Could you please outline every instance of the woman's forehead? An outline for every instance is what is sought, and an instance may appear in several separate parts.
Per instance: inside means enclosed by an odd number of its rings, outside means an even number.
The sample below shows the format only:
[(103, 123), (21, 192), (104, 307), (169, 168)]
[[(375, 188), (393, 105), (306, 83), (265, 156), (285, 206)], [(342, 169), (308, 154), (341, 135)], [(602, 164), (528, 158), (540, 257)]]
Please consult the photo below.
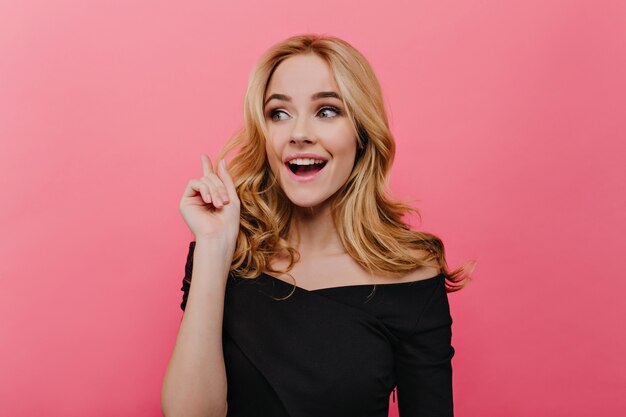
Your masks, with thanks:
[(313, 97), (314, 94), (325, 91), (333, 91), (338, 94), (338, 88), (333, 75), (327, 63), (321, 58), (313, 54), (306, 55), (298, 55), (291, 57), (280, 63), (270, 78), (265, 94), (267, 98), (274, 94), (282, 95), (282, 98), (286, 101), (306, 99), (306, 101), (320, 97)]

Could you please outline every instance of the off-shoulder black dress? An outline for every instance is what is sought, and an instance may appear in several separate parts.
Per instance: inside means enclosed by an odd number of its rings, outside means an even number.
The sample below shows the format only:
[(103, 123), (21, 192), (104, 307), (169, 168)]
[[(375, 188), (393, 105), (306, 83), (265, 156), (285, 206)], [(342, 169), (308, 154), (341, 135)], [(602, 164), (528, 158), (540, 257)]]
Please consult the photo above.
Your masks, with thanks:
[[(223, 347), (228, 387), (228, 417), (388, 417), (389, 396), (396, 387), (400, 417), (453, 417), (452, 372), (451, 360), (455, 352), (451, 342), (452, 320), (442, 274), (423, 280), (411, 282), (378, 284), (372, 296), (373, 285), (355, 285), (327, 288), (310, 291), (297, 287), (291, 297), (281, 301), (272, 298), (284, 298), (293, 288), (292, 284), (266, 274), (253, 279), (237, 277), (230, 273), (225, 294), (223, 329)], [(195, 241), (191, 241), (185, 268), (185, 279), (191, 278)], [(181, 309), (185, 309), (190, 286), (183, 278)]]

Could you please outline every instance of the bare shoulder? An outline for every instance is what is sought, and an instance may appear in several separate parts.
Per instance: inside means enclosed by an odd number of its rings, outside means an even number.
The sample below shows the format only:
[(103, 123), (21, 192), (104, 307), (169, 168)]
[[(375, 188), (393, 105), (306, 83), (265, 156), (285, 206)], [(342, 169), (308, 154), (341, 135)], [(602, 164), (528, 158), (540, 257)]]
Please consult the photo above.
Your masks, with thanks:
[[(432, 278), (436, 276), (441, 272), (439, 266), (435, 260), (430, 260), (426, 266), (419, 267), (419, 268), (406, 275), (402, 280), (411, 281), (415, 281), (427, 279)], [(424, 250), (415, 250), (411, 252), (415, 256), (419, 258), (424, 258), (427, 256), (427, 252)]]

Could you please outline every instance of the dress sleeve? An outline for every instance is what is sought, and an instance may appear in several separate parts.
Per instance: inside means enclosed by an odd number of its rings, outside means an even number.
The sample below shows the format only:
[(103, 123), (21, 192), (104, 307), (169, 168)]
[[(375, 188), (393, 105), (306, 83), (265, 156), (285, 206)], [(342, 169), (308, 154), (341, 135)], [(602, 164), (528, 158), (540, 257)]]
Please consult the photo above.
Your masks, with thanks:
[(195, 241), (191, 241), (189, 244), (189, 247), (185, 266), (184, 275), (182, 283), (181, 291), (183, 291), (182, 301), (180, 307), (184, 312), (186, 305), (190, 287), (192, 273), (193, 263), (193, 254), (195, 247)]
[(451, 330), (452, 320), (446, 291), (443, 279), (433, 293), (419, 318), (414, 331), (407, 337), (400, 341), (396, 351), (396, 367), (398, 408), (400, 417), (453, 417), (452, 369), (451, 360), (456, 350), (451, 344)]

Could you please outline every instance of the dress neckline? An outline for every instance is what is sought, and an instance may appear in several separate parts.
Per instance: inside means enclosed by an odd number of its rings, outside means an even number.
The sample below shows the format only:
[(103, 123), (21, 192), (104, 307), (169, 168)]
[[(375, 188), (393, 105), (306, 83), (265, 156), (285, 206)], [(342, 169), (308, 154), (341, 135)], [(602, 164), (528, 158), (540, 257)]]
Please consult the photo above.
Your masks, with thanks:
[[(359, 288), (375, 286), (382, 286), (386, 288), (391, 288), (393, 287), (402, 288), (406, 286), (420, 285), (424, 282), (428, 283), (436, 281), (439, 278), (445, 277), (443, 273), (440, 273), (432, 277), (413, 281), (383, 283), (375, 284), (357, 284), (328, 287), (309, 290), (295, 285), (296, 289), (302, 291), (310, 293), (333, 290)], [(285, 284), (293, 286), (293, 283), (285, 281), (264, 272), (261, 272), (261, 274), (273, 280), (281, 282)]]

